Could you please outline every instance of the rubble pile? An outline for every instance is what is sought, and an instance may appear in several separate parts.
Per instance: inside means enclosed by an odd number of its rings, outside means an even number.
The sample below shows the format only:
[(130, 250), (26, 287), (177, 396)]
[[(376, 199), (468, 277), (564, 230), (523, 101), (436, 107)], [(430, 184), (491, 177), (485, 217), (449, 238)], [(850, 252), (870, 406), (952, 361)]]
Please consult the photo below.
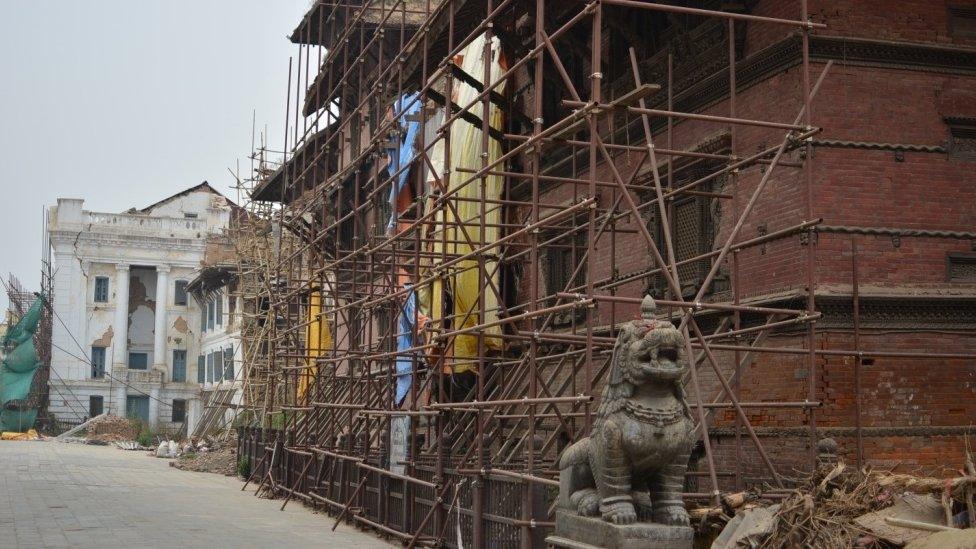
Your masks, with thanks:
[(88, 441), (111, 442), (130, 441), (136, 438), (139, 434), (139, 427), (130, 420), (122, 417), (111, 415), (105, 415), (95, 418), (88, 423), (86, 432)]
[(944, 547), (976, 547), (976, 508), (972, 497), (976, 488), (976, 471), (967, 455), (966, 469), (959, 477), (947, 479), (922, 477), (861, 469), (847, 465), (839, 458), (832, 463), (822, 463), (812, 475), (797, 482), (796, 488), (777, 504), (756, 494), (744, 494), (718, 508), (692, 509), (690, 514), (703, 530), (725, 523), (722, 531), (712, 544), (712, 549), (730, 549), (742, 547), (779, 548), (803, 547), (818, 548), (862, 547), (867, 548), (912, 547), (932, 547), (930, 538), (935, 535), (963, 540), (964, 545), (948, 545)]
[(224, 446), (216, 444), (202, 442), (197, 444), (189, 443), (183, 446), (182, 453), (171, 465), (182, 470), (222, 474), (228, 476), (236, 476), (238, 463), (236, 447), (232, 444)]

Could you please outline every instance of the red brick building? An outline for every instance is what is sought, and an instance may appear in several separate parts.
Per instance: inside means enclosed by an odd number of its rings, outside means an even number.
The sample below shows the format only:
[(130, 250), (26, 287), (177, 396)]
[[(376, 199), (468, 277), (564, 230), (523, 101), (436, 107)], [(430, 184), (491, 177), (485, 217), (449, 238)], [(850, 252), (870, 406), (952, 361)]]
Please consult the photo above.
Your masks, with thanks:
[[(828, 25), (810, 36), (810, 68), (813, 80), (833, 61), (812, 104), (811, 124), (824, 129), (812, 138), (810, 198), (801, 166), (804, 146), (790, 149), (743, 227), (737, 242), (788, 229), (811, 219), (823, 220), (810, 234), (804, 230), (734, 254), (739, 264), (738, 294), (743, 304), (803, 308), (806, 293), (808, 249), (812, 235), (816, 308), (823, 315), (815, 324), (815, 345), (818, 350), (862, 350), (859, 398), (855, 395), (855, 356), (817, 355), (814, 377), (818, 436), (833, 436), (853, 462), (856, 458), (856, 401), (860, 400), (864, 460), (871, 464), (930, 470), (955, 465), (976, 410), (976, 155), (976, 4), (949, 3), (811, 1), (810, 19)], [(787, 28), (751, 23), (735, 23), (734, 38), (738, 73), (735, 117), (790, 122), (802, 107), (800, 36)], [(673, 48), (673, 109), (728, 117), (730, 113), (728, 71), (728, 25), (715, 19), (684, 17), (692, 48), (680, 49), (681, 35), (644, 54), (641, 72), (647, 82), (666, 71), (666, 50)], [(677, 198), (671, 205), (677, 260), (686, 259), (719, 248), (767, 167), (759, 163), (698, 188), (727, 196), (723, 198), (695, 196)], [(745, 402), (802, 401), (808, 397), (810, 369), (805, 354), (756, 353), (743, 369), (740, 399)], [(781, 130), (746, 126), (730, 127), (706, 121), (686, 120), (674, 123), (669, 148), (746, 157), (782, 140)], [(614, 277), (634, 281), (617, 286), (618, 295), (639, 296), (646, 290), (662, 298), (664, 285), (658, 278), (636, 276), (655, 266), (650, 254), (632, 253), (644, 245), (633, 226), (624, 222), (612, 256), (606, 247), (597, 249), (596, 272), (589, 272), (598, 290)], [(787, 468), (808, 462), (808, 417), (801, 408), (753, 408), (748, 415), (766, 447)], [(739, 461), (729, 434), (735, 412), (717, 411), (718, 462), (729, 472), (739, 462), (746, 477), (763, 477), (763, 467), (744, 436)], [(724, 162), (675, 157), (674, 185), (702, 177)], [(806, 345), (802, 327), (770, 332), (763, 346), (802, 349)], [(687, 297), (693, 296), (710, 262), (702, 259), (679, 270)], [(581, 186), (553, 185), (540, 199), (549, 204), (569, 203), (586, 192)], [(790, 2), (748, 2), (748, 14), (789, 18)], [(707, 300), (729, 301), (732, 269), (727, 259)], [(642, 144), (640, 121), (633, 117), (613, 134), (617, 144)], [(629, 176), (642, 153), (636, 150), (615, 155), (618, 172)], [(557, 157), (552, 172), (588, 179), (584, 155), (575, 172)], [(965, 358), (907, 358), (888, 355), (899, 353), (965, 354)], [(854, 266), (857, 263), (859, 341), (854, 342)], [(615, 310), (616, 321), (636, 314), (636, 305), (621, 305)], [(623, 93), (634, 87), (633, 78), (623, 69), (618, 82)], [(608, 334), (611, 317), (603, 307), (597, 323)], [(656, 146), (664, 146), (668, 132), (659, 126), (654, 136)], [(635, 181), (650, 185), (650, 168), (644, 165)], [(712, 376), (703, 390), (711, 398), (720, 388)], [(582, 240), (565, 253), (580, 258), (586, 247)], [(731, 351), (722, 355), (727, 376), (734, 370)], [(542, 269), (558, 270), (565, 258), (553, 257)], [(603, 47), (611, 53), (620, 35), (610, 33)], [(598, 179), (612, 180), (610, 169), (601, 164)], [(612, 201), (609, 190), (601, 189), (601, 205)], [(663, 90), (646, 100), (663, 104)], [(547, 282), (560, 286), (566, 279), (548, 276)], [(743, 326), (760, 321), (743, 314)], [(656, 20), (666, 35), (673, 26)]]
[[(692, 409), (708, 426), (686, 498), (710, 498), (710, 471), (722, 491), (762, 483), (811, 465), (819, 438), (834, 437), (847, 460), (936, 474), (960, 465), (976, 404), (976, 2), (705, 0), (681, 2), (413, 1), (316, 3), (292, 35), (302, 68), (319, 55), (323, 65), (315, 76), (296, 70), (305, 103), (288, 104), (296, 133), (288, 137), (286, 162), (254, 190), (253, 200), (284, 203), (273, 220), (297, 236), (268, 280), (268, 317), (276, 327), (265, 346), (274, 360), (266, 412), (283, 412), (287, 459), (275, 482), (336, 509), (366, 482), (356, 521), (402, 539), (437, 538), (452, 520), (461, 520), (465, 541), (523, 547), (541, 541), (560, 449), (587, 434), (612, 362), (614, 338), (647, 293), (658, 299), (658, 312), (687, 327), (698, 367), (685, 383)], [(334, 337), (329, 352), (312, 355), (302, 340), (317, 294)], [(254, 430), (248, 453), (255, 464), (277, 434)], [(471, 480), (471, 489), (457, 496), (458, 519), (446, 515), (447, 489)], [(341, 471), (337, 479), (307, 478), (312, 471)], [(664, 277), (655, 253), (676, 277)]]

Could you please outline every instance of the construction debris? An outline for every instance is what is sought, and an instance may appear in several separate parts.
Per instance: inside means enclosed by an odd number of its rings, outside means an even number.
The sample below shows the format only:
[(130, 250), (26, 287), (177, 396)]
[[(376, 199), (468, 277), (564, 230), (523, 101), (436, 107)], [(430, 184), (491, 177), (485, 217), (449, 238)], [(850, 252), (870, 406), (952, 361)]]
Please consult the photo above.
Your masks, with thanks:
[[(856, 469), (839, 460), (836, 465), (819, 467), (815, 473), (804, 480), (779, 504), (763, 508), (746, 505), (730, 520), (712, 546), (713, 549), (731, 549), (737, 547), (787, 548), (794, 547), (828, 548), (843, 547), (899, 547), (924, 540), (938, 532), (957, 530), (959, 526), (953, 518), (954, 508), (972, 507), (971, 491), (976, 484), (976, 476), (970, 475), (949, 479), (941, 479)], [(693, 510), (691, 514), (705, 521), (723, 520), (724, 513)]]
[(115, 447), (119, 449), (129, 451), (147, 450), (149, 449), (135, 441), (119, 441), (114, 443)]
[(182, 453), (177, 460), (173, 461), (171, 465), (181, 470), (222, 474), (226, 476), (236, 476), (238, 470), (237, 449), (232, 445), (213, 448), (203, 445), (197, 447), (192, 447)]
[(88, 441), (114, 442), (123, 441), (133, 441), (139, 434), (139, 427), (129, 419), (106, 414), (95, 418), (88, 423), (86, 430)]
[(970, 528), (963, 530), (957, 529), (938, 532), (930, 535), (924, 538), (910, 543), (904, 549), (973, 549), (976, 545), (976, 529)]
[(779, 508), (779, 504), (768, 507), (754, 507), (745, 509), (730, 520), (727, 526), (711, 545), (711, 549), (733, 549), (737, 547), (755, 547), (757, 543), (772, 533), (776, 513)]
[[(909, 542), (928, 537), (934, 531), (942, 529), (943, 509), (939, 500), (932, 496), (908, 493), (896, 498), (896, 502), (890, 507), (857, 517), (854, 521), (862, 527), (891, 542), (903, 545)], [(919, 525), (932, 525), (932, 528), (919, 527)]]
[(178, 444), (172, 440), (160, 442), (156, 450), (155, 456), (161, 458), (177, 458), (180, 454), (180, 449)]
[(100, 420), (108, 414), (104, 413), (91, 418), (61, 434), (56, 437), (57, 440), (62, 441), (82, 431), (87, 429), (89, 425), (95, 422), (102, 421)]

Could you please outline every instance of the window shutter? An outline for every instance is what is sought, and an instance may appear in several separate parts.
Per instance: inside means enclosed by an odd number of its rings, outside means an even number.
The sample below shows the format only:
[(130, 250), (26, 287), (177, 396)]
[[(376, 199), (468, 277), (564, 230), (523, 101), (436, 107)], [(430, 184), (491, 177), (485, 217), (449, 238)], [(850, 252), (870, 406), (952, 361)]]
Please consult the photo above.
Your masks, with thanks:
[(105, 347), (97, 347), (93, 346), (91, 349), (91, 377), (94, 379), (99, 379), (104, 377), (105, 371)]
[(224, 379), (230, 381), (234, 381), (234, 364), (233, 347), (229, 347), (223, 350), (224, 372)]
[(108, 289), (109, 281), (108, 277), (98, 276), (95, 280), (94, 302), (104, 303), (108, 302)]
[(187, 280), (176, 280), (175, 283), (175, 290), (174, 305), (179, 306), (183, 306), (187, 305), (187, 293), (186, 289), (187, 285)]
[(172, 382), (186, 382), (186, 350), (173, 350), (173, 365)]

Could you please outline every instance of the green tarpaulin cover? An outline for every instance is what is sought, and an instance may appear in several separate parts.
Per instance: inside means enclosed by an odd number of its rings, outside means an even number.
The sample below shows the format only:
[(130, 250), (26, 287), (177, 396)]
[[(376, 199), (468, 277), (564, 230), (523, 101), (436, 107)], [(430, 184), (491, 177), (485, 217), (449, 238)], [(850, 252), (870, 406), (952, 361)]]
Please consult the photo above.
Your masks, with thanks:
[(43, 308), (43, 297), (38, 297), (27, 312), (16, 325), (9, 329), (2, 342), (6, 354), (0, 365), (0, 431), (14, 431), (23, 432), (32, 428), (38, 411), (27, 407), (31, 386), (36, 372), (40, 365), (33, 339), (40, 320)]

